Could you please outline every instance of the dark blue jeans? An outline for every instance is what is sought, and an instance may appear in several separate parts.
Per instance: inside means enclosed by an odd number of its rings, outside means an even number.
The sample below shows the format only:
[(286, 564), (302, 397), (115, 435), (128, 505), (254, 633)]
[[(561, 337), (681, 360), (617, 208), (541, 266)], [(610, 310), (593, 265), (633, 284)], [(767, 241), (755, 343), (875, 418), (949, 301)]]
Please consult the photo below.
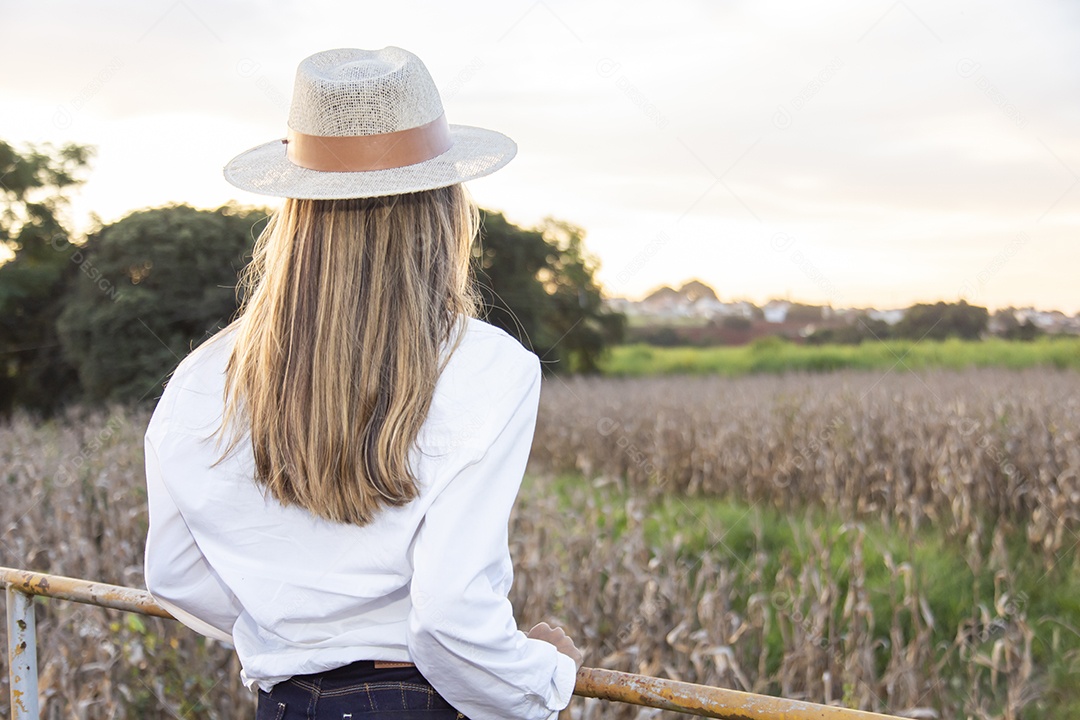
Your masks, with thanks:
[(437, 693), (415, 667), (375, 669), (372, 661), (362, 661), (321, 673), (295, 676), (274, 686), (270, 692), (259, 691), (257, 720), (359, 720), (370, 716), (385, 720), (461, 720), (465, 718)]

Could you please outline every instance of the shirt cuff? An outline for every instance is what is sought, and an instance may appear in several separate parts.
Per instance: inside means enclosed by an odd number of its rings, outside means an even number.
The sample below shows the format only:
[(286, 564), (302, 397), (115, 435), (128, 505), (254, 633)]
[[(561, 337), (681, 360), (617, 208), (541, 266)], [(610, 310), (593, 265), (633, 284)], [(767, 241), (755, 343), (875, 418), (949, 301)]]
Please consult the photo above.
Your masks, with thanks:
[(558, 662), (553, 679), (553, 698), (555, 706), (560, 710), (565, 709), (570, 702), (576, 685), (577, 666), (574, 660), (561, 652), (557, 654)]

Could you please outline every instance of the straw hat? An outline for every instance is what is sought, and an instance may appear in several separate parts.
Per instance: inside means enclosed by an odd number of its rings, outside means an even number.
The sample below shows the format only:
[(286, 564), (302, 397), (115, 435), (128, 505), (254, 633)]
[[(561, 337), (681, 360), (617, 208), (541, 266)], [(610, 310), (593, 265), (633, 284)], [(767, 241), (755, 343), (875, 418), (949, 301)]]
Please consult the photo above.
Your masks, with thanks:
[(438, 90), (421, 59), (406, 50), (391, 46), (380, 50), (336, 49), (318, 53), (301, 61), (296, 74), (286, 137), (253, 147), (232, 159), (224, 168), (225, 179), (238, 188), (270, 196), (318, 199), (353, 198), (400, 194), (448, 186), (490, 174), (507, 164), (516, 154), (517, 146), (509, 137), (489, 129), (447, 124)]

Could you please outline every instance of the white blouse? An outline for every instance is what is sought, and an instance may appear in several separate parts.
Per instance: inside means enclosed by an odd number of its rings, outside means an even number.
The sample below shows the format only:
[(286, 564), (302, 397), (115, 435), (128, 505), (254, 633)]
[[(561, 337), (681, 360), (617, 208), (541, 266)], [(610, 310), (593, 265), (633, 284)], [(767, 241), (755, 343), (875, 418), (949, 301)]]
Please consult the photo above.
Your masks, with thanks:
[(518, 629), (507, 596), (514, 575), (508, 548), (508, 521), (529, 457), (540, 391), (540, 366), (537, 357), (500, 329), (470, 317), (461, 343), (443, 370), (410, 462), (419, 483), (419, 497), (404, 506), (383, 508), (372, 523), (362, 527), (326, 521), (301, 508), (282, 506), (254, 482), (254, 462), (248, 438), (222, 463), (212, 468), (222, 449), (209, 435), (221, 424), (225, 366), (236, 334), (228, 327), (194, 351), (177, 367), (158, 404), (144, 436), (150, 524), (145, 555), (145, 583), (156, 599), (190, 629), (236, 646), (246, 687), (266, 689), (292, 675), (318, 672), (360, 660), (412, 661), (442, 696), (472, 720), (552, 718), (569, 703), (576, 679), (576, 664), (547, 642), (528, 638)]

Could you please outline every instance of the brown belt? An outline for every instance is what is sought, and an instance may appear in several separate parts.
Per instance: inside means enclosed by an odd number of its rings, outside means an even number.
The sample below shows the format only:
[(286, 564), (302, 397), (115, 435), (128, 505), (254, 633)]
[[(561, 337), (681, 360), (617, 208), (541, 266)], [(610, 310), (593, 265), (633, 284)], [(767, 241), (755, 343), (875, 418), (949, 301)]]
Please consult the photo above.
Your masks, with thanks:
[(378, 661), (373, 661), (375, 669), (396, 668), (411, 667), (415, 667), (414, 663), (410, 662), (379, 661)]

